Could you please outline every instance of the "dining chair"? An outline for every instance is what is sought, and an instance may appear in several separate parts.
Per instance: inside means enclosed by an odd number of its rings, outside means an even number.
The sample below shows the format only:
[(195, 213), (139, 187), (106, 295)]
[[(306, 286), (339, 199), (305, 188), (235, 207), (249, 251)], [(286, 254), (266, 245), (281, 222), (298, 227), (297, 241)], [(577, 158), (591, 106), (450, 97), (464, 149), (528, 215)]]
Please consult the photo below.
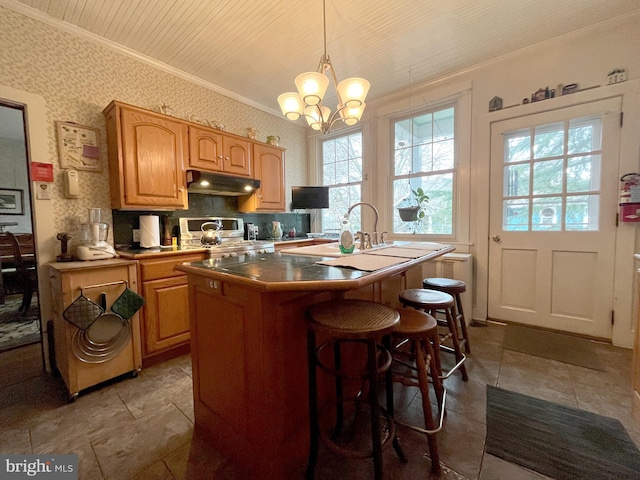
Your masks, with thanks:
[(37, 290), (37, 273), (34, 252), (33, 234), (26, 233), (24, 234), (16, 234), (9, 232), (5, 232), (13, 249), (14, 262), (17, 275), (18, 282), (21, 287), (23, 294), (21, 305), (18, 311), (22, 316), (27, 316), (30, 308), (33, 292)]

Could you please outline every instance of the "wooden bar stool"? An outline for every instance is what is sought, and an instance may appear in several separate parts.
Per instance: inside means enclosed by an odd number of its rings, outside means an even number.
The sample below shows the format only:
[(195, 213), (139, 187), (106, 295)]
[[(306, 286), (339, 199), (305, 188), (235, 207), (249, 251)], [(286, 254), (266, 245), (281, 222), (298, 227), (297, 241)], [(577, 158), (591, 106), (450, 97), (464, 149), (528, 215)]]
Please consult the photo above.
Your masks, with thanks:
[[(438, 324), (447, 327), (449, 331), (446, 335), (440, 335), (440, 350), (449, 352), (454, 354), (456, 363), (448, 372), (439, 374), (442, 379), (446, 379), (459, 369), (461, 373), (463, 381), (467, 381), (468, 377), (465, 365), (464, 364), (466, 357), (462, 351), (460, 343), (454, 315), (454, 311), (455, 299), (449, 294), (435, 290), (421, 289), (408, 289), (402, 291), (399, 296), (399, 300), (404, 307), (412, 307), (416, 309), (423, 310), (430, 314), (437, 319)], [(438, 311), (443, 312), (445, 316), (445, 320), (440, 320), (435, 317)], [(443, 344), (450, 339), (453, 347)]]
[(435, 290), (447, 293), (451, 295), (455, 298), (455, 317), (458, 322), (461, 336), (458, 341), (464, 345), (465, 353), (471, 353), (471, 351), (465, 316), (461, 299), (461, 294), (466, 291), (466, 285), (464, 281), (445, 278), (425, 278), (423, 281), (423, 288), (428, 289)]
[[(406, 386), (418, 386), (421, 392), (425, 429), (416, 426), (396, 421), (397, 423), (427, 435), (429, 454), (432, 464), (431, 472), (435, 475), (441, 474), (436, 435), (442, 428), (445, 411), (446, 392), (443, 386), (440, 374), (439, 357), (434, 354), (439, 348), (439, 338), (436, 318), (420, 310), (405, 308), (398, 309), (400, 316), (400, 322), (394, 329), (393, 338), (398, 346), (392, 350), (393, 363), (401, 368), (393, 368), (392, 375), (393, 381), (401, 383)], [(434, 419), (429, 396), (429, 376), (434, 388), (438, 405), (439, 420), (437, 426)]]
[[(364, 458), (373, 457), (375, 479), (383, 479), (382, 450), (391, 443), (402, 461), (407, 462), (396, 437), (393, 415), (393, 394), (391, 370), (391, 333), (399, 321), (399, 313), (394, 309), (379, 303), (361, 300), (333, 300), (312, 306), (307, 312), (309, 387), (310, 445), (306, 479), (313, 479), (318, 455), (318, 437), (333, 452), (341, 455)], [(372, 449), (359, 450), (346, 448), (333, 441), (342, 428), (345, 402), (353, 402), (357, 406), (365, 403), (370, 410), (371, 434)], [(325, 429), (320, 428), (320, 420), (329, 408), (318, 411), (317, 367), (335, 377), (336, 399), (336, 425), (331, 438)], [(367, 352), (366, 370), (358, 369), (342, 364), (342, 348), (350, 344), (365, 344)], [(368, 385), (368, 397), (362, 396), (362, 390), (354, 395), (344, 395), (343, 390), (343, 379), (355, 379)], [(378, 405), (379, 376), (385, 374), (386, 410)], [(324, 349), (333, 347), (333, 366), (320, 355)], [(382, 439), (380, 415), (386, 417), (388, 434)], [(319, 346), (315, 345), (317, 333), (330, 338)], [(381, 337), (385, 345), (377, 344)]]

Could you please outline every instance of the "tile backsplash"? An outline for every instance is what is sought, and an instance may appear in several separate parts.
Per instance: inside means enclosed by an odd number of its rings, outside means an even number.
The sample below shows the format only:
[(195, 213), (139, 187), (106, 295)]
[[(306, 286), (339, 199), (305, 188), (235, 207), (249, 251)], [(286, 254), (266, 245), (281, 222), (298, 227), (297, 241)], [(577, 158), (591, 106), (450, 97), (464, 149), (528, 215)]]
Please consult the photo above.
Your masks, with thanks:
[(112, 210), (113, 222), (113, 238), (116, 246), (124, 246), (137, 245), (133, 241), (133, 230), (139, 228), (139, 216), (147, 214), (158, 215), (162, 219), (165, 215), (173, 236), (179, 236), (178, 227), (178, 219), (182, 217), (206, 217), (210, 216), (223, 217), (238, 217), (243, 219), (245, 223), (249, 222), (259, 226), (259, 239), (268, 239), (271, 235), (272, 220), (281, 222), (285, 238), (291, 226), (296, 228), (296, 237), (305, 237), (310, 231), (310, 215), (305, 213), (238, 213), (237, 206), (237, 197), (189, 194), (189, 209), (170, 212), (132, 211)]

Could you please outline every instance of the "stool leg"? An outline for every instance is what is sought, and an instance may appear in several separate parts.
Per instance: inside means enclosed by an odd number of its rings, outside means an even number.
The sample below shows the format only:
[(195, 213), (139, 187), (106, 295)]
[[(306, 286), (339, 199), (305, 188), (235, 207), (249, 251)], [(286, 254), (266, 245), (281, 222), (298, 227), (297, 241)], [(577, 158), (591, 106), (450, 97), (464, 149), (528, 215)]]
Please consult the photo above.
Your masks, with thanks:
[[(390, 366), (385, 373), (386, 404), (387, 410), (392, 420), (394, 419), (394, 406), (393, 383), (393, 374), (392, 369)], [(393, 440), (393, 446), (398, 456), (403, 463), (407, 463), (408, 461), (401, 447), (396, 434)], [(383, 339), (383, 345), (390, 353), (392, 350), (392, 342), (391, 337), (387, 335)]]
[(442, 370), (440, 354), (439, 337), (437, 330), (436, 330), (434, 335), (430, 339), (432, 347), (434, 360), (436, 365), (436, 370), (435, 370), (440, 377), (443, 375)]
[(308, 328), (307, 335), (308, 370), (309, 392), (309, 423), (310, 433), (309, 454), (308, 463), (305, 476), (306, 480), (313, 480), (317, 461), (319, 442), (318, 410), (317, 397), (317, 384), (315, 332)]
[(420, 340), (423, 351), (427, 356), (429, 367), (429, 371), (436, 396), (438, 407), (438, 413), (441, 413), (444, 395), (444, 387), (438, 371), (438, 365), (434, 354), (434, 350), (430, 339), (426, 338)]
[(465, 353), (471, 353), (467, 328), (461, 298), (461, 296), (458, 292), (455, 297), (457, 312), (456, 318), (459, 320), (462, 336), (465, 342)]
[[(431, 406), (429, 399), (429, 383), (427, 375), (427, 367), (425, 361), (425, 353), (423, 350), (422, 342), (418, 341), (412, 341), (415, 345), (417, 353), (416, 358), (416, 363), (419, 386), (421, 392), (424, 421), (426, 430), (435, 430), (436, 427), (433, 418)], [(437, 442), (435, 434), (427, 434), (429, 448), (429, 452), (432, 464), (432, 473), (439, 475), (441, 472)]]
[(378, 401), (378, 381), (376, 347), (376, 343), (375, 339), (369, 339), (367, 342), (368, 357), (367, 358), (369, 379), (369, 398), (371, 413), (372, 447), (373, 451), (374, 473), (375, 480), (382, 480), (383, 476), (382, 451), (382, 447)]
[[(459, 342), (458, 331), (457, 332), (456, 322), (452, 314), (452, 309), (448, 308), (444, 310), (445, 312), (447, 323), (452, 334), (451, 338), (453, 343), (456, 362), (460, 362), (463, 358)], [(460, 367), (461, 372), (463, 381), (468, 381), (468, 377), (465, 365), (462, 363)]]
[[(338, 402), (336, 409), (336, 425), (333, 434), (334, 438), (337, 438), (341, 431), (343, 426), (344, 416), (344, 407), (342, 402)], [(340, 371), (342, 367), (341, 350), (340, 342), (334, 342), (334, 365), (336, 370)], [(335, 380), (336, 398), (343, 398), (343, 381), (341, 375), (336, 375)]]

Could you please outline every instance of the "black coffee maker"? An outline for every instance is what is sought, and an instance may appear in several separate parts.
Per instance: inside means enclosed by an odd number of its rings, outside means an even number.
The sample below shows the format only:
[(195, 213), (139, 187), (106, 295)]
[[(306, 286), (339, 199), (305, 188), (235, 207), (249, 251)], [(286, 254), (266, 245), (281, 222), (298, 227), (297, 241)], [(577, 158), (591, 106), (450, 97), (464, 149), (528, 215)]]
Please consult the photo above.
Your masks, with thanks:
[(254, 224), (252, 223), (244, 223), (244, 239), (247, 240), (254, 240), (256, 239), (255, 235), (255, 231)]

